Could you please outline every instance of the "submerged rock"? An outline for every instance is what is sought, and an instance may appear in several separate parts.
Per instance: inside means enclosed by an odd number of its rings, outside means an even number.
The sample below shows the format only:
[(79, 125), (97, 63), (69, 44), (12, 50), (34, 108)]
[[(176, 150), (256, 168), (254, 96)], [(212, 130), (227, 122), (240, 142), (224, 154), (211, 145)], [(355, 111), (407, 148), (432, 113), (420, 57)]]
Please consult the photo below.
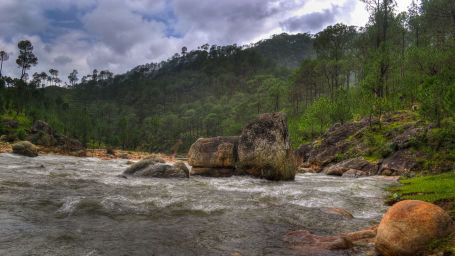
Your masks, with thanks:
[(443, 209), (433, 204), (416, 200), (406, 200), (395, 204), (390, 208), (381, 221), (378, 228), (375, 243), (376, 248), (383, 256), (408, 256), (415, 255), (426, 249), (430, 242), (445, 237), (449, 232), (449, 228), (451, 224), (451, 218)]
[(347, 239), (341, 236), (317, 236), (306, 230), (299, 230), (288, 233), (284, 236), (283, 240), (290, 245), (292, 249), (304, 255), (312, 255), (326, 253), (335, 250), (344, 250), (352, 248), (352, 243)]
[(13, 145), (12, 150), (13, 148), (13, 153), (30, 157), (34, 157), (38, 156), (37, 150), (36, 148), (31, 142), (27, 141), (20, 141)]
[(155, 157), (150, 157), (140, 161), (134, 164), (124, 171), (122, 175), (126, 175), (138, 177), (144, 177), (167, 178), (189, 178), (189, 171), (185, 165), (185, 169), (180, 163), (172, 165), (160, 162), (163, 158)]
[(345, 210), (341, 208), (327, 207), (323, 207), (325, 208), (321, 208), (321, 211), (325, 212), (325, 213), (338, 215), (350, 218), (353, 218), (353, 215)]
[(294, 180), (296, 171), (296, 165), (292, 148), (289, 138), (289, 133), (287, 125), (287, 118), (285, 113), (274, 113), (272, 114), (263, 114), (255, 121), (249, 124), (244, 128), (240, 137), (238, 149), (238, 162), (236, 165), (236, 174), (246, 174), (271, 180)]

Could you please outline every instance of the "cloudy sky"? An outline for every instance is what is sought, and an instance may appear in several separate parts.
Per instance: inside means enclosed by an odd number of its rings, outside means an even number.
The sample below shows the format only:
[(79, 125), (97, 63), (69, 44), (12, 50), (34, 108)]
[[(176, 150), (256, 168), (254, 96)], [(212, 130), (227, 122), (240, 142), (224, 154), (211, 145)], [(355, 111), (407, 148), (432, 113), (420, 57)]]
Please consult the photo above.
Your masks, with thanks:
[[(39, 60), (39, 64), (28, 72), (30, 75), (37, 71), (48, 71), (51, 67), (60, 71), (60, 76), (65, 82), (69, 72), (76, 68), (82, 76), (95, 68), (99, 70), (107, 69), (117, 74), (122, 73), (138, 65), (164, 60), (185, 46), (190, 50), (206, 43), (221, 45), (236, 43), (240, 45), (260, 40), (281, 32), (295, 33), (302, 32), (316, 33), (328, 25), (340, 22), (351, 25), (364, 26), (368, 20), (368, 14), (360, 0), (0, 0), (0, 50), (4, 50), (10, 54), (10, 59), (4, 63), (3, 74), (18, 77), (20, 71), (14, 63), (18, 53), (17, 42), (26, 39), (30, 40), (35, 47), (34, 51)], [(412, 0), (398, 0), (398, 11), (406, 10)]]

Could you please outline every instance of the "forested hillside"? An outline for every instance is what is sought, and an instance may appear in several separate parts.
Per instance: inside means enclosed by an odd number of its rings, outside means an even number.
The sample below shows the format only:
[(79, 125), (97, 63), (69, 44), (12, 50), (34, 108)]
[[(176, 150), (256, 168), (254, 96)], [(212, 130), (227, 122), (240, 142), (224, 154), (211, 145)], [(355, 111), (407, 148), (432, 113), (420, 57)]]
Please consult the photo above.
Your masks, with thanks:
[[(57, 131), (79, 139), (90, 146), (110, 145), (127, 149), (168, 152), (180, 139), (184, 143), (180, 149), (183, 153), (200, 136), (239, 135), (242, 127), (261, 113), (279, 111), (288, 113), (290, 130), (294, 145), (316, 138), (331, 125), (359, 119), (365, 116), (380, 118), (387, 111), (416, 108), (422, 121), (432, 123), (439, 128), (439, 136), (445, 140), (454, 140), (455, 88), (455, 3), (448, 0), (424, 0), (420, 5), (414, 4), (407, 13), (395, 13), (395, 1), (369, 1), (370, 22), (361, 28), (335, 24), (314, 35), (301, 34), (295, 35), (280, 34), (247, 47), (206, 45), (190, 51), (185, 48), (166, 61), (139, 66), (124, 74), (114, 76), (106, 71), (93, 73), (76, 82), (68, 89), (51, 86), (41, 88), (44, 81), (37, 75), (28, 83), (20, 79), (3, 78), (11, 87), (0, 89), (1, 115), (6, 118), (19, 120), (20, 126), (26, 130), (35, 119), (47, 120)], [(5, 128), (1, 131), (12, 137), (25, 133), (19, 130), (15, 133)]]

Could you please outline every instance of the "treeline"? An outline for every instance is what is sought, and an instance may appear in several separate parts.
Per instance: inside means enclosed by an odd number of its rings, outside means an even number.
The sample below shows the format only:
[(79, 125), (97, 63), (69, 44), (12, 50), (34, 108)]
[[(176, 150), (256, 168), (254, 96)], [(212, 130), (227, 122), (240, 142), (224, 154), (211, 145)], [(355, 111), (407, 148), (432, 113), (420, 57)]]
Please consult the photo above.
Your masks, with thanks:
[[(396, 13), (396, 2), (391, 0), (364, 0), (370, 13), (370, 21), (363, 29), (337, 23), (314, 35), (303, 34), (293, 35), (282, 34), (246, 47), (209, 45), (205, 44), (190, 52), (186, 47), (166, 61), (139, 66), (123, 75), (101, 75), (97, 71), (74, 85), (71, 90), (54, 87), (36, 89), (36, 84), (16, 81), (13, 88), (1, 88), (0, 95), (1, 104), (0, 113), (4, 116), (21, 115), (31, 120), (43, 119), (49, 122), (60, 132), (79, 139), (88, 145), (95, 146), (110, 145), (127, 149), (169, 152), (180, 139), (183, 143), (180, 149), (183, 153), (199, 137), (240, 134), (242, 127), (263, 112), (284, 111), (288, 113), (292, 139), (294, 145), (316, 138), (331, 125), (367, 117), (381, 118), (384, 113), (392, 110), (418, 108), (423, 118), (433, 123), (444, 131), (454, 126), (452, 118), (455, 112), (455, 47), (455, 3), (449, 0), (425, 0), (418, 4), (413, 3), (408, 12)], [(297, 68), (289, 69), (297, 60), (299, 64)]]

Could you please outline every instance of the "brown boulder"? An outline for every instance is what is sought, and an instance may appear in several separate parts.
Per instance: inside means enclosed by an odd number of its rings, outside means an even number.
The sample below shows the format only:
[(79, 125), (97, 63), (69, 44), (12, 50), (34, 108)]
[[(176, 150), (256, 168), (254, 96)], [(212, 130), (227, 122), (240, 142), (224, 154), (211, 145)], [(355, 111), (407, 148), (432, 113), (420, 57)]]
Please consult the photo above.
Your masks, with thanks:
[(312, 255), (324, 253), (335, 250), (344, 250), (352, 248), (352, 243), (347, 239), (341, 236), (317, 236), (306, 230), (299, 230), (288, 233), (284, 236), (283, 240), (290, 245), (292, 249), (299, 252), (299, 254), (306, 255)]
[(35, 146), (36, 145), (34, 145), (28, 141), (21, 141), (19, 142), (18, 142), (12, 146), (13, 152), (13, 153), (30, 157), (34, 157), (38, 156), (37, 150)]
[(230, 177), (234, 175), (234, 169), (232, 168), (209, 168), (193, 167), (191, 171), (191, 175), (199, 176), (214, 177)]
[(378, 166), (367, 161), (363, 158), (362, 157), (358, 157), (358, 158), (349, 159), (336, 164), (325, 168), (323, 172), (328, 175), (335, 175), (340, 176), (342, 175), (349, 170), (353, 169), (355, 170), (362, 171), (369, 174), (375, 174), (377, 171)]
[(237, 159), (237, 148), (239, 137), (235, 136), (230, 137), (201, 138), (200, 137), (191, 147), (188, 154), (188, 162), (190, 166), (197, 167), (202, 167), (206, 168), (210, 167), (221, 168), (227, 168), (225, 167), (233, 168)]
[(414, 255), (426, 249), (429, 243), (436, 239), (440, 239), (448, 235), (451, 222), (450, 216), (441, 208), (433, 204), (416, 200), (406, 200), (397, 203), (389, 209), (381, 221), (378, 228), (375, 243), (376, 249), (384, 256), (409, 256)]
[(294, 157), (294, 153), (291, 146), (286, 114), (281, 113), (265, 114), (261, 115), (257, 120), (249, 124), (244, 128), (240, 137), (238, 148), (238, 162), (236, 166), (238, 174), (246, 174), (271, 180), (292, 180), (295, 178), (296, 168)]

